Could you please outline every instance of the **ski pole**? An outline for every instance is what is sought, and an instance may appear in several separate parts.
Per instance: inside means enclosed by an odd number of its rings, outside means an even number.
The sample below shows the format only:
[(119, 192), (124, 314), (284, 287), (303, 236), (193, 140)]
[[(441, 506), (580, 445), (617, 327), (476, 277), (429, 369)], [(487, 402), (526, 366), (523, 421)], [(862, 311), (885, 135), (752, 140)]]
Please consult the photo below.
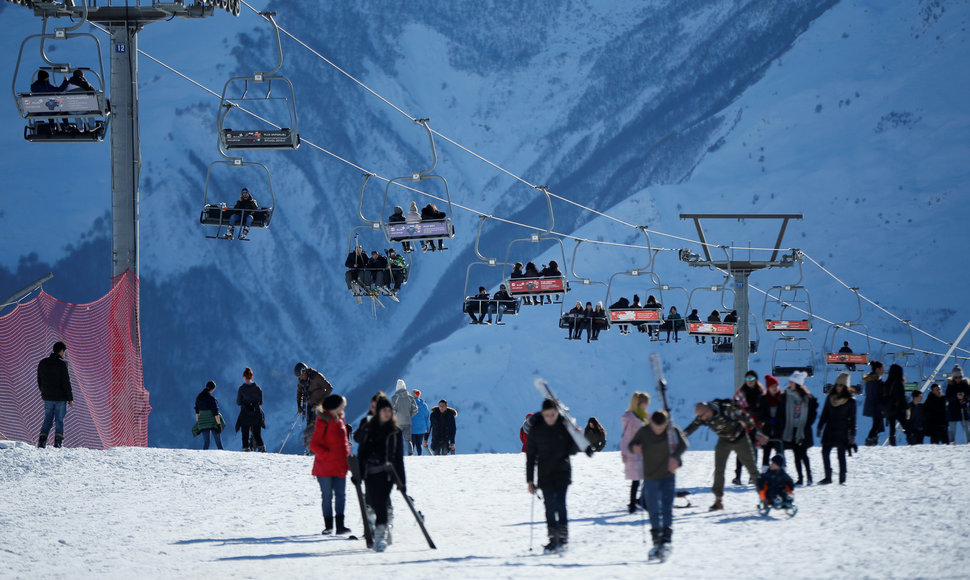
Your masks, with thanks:
[(532, 552), (533, 551), (534, 529), (534, 514), (535, 498), (535, 494), (529, 494), (532, 496), (530, 514), (530, 544), (529, 551)]
[(297, 423), (302, 417), (302, 413), (298, 411), (297, 417), (293, 423), (282, 443), (279, 453), (282, 453), (283, 448), (284, 448), (286, 443)]

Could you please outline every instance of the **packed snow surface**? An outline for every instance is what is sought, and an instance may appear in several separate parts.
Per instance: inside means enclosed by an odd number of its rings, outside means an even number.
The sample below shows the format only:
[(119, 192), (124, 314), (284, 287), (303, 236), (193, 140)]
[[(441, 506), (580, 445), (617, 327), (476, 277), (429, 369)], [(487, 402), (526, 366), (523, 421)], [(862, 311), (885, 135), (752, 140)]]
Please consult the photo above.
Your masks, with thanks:
[[(647, 563), (644, 518), (626, 511), (629, 489), (616, 451), (573, 458), (573, 482), (567, 497), (570, 526), (570, 550), (562, 555), (541, 555), (544, 532), (542, 503), (527, 494), (523, 454), (489, 454), (406, 458), (408, 491), (424, 515), (438, 550), (430, 550), (397, 491), (392, 495), (396, 513), (392, 544), (382, 555), (366, 549), (363, 541), (322, 535), (319, 489), (310, 472), (313, 458), (289, 455), (141, 448), (40, 450), (19, 442), (0, 445), (0, 488), (4, 493), (0, 517), (0, 558), (3, 578), (304, 578), (326, 576), (344, 578), (644, 578), (954, 578), (967, 576), (966, 521), (970, 498), (963, 488), (970, 463), (970, 446), (922, 446), (862, 448), (849, 462), (848, 484), (797, 488), (798, 515), (758, 516), (753, 486), (727, 486), (724, 511), (710, 513), (713, 452), (689, 451), (678, 477), (678, 488), (691, 490), (694, 508), (674, 510), (673, 556), (664, 564)], [(361, 531), (359, 509), (348, 479), (347, 522), (355, 534)], [(822, 478), (820, 452), (818, 447), (809, 450), (816, 482)]]

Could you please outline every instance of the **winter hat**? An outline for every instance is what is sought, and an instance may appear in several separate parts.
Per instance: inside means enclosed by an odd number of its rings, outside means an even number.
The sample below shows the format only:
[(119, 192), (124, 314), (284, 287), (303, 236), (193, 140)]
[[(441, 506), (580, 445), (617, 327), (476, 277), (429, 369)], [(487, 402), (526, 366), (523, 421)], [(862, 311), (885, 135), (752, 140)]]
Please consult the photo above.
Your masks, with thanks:
[(777, 378), (769, 374), (764, 375), (766, 387), (779, 386), (779, 382)]
[(415, 397), (420, 397), (421, 395), (421, 391), (417, 389), (416, 388), (413, 392)]
[(840, 384), (848, 388), (850, 387), (851, 377), (848, 372), (841, 372), (835, 380), (834, 384)]
[(65, 344), (63, 342), (59, 341), (53, 345), (52, 350), (53, 353), (58, 353), (67, 348)]
[(394, 214), (403, 214), (404, 211), (402, 207), (400, 206), (394, 206), (393, 211)]
[(784, 456), (780, 454), (777, 454), (771, 458), (771, 463), (777, 465), (782, 468), (784, 468), (786, 464), (786, 461)]
[(396, 385), (396, 390), (406, 390), (406, 384), (404, 380), (402, 379), (398, 379)]
[[(963, 376), (963, 372), (962, 368), (959, 364), (955, 364), (952, 370), (952, 374), (955, 375)], [(55, 352), (56, 350), (56, 344), (55, 346)], [(62, 343), (57, 343), (60, 344)]]
[(806, 372), (802, 371), (794, 371), (789, 378), (790, 381), (797, 384), (801, 386), (805, 386), (805, 381), (808, 376)]
[(344, 401), (344, 397), (334, 394), (332, 394), (325, 398), (322, 404), (324, 410), (332, 411), (338, 408)]
[(375, 412), (379, 413), (382, 408), (391, 408), (393, 411), (393, 407), (389, 399), (385, 397), (379, 397), (376, 402), (375, 407)]

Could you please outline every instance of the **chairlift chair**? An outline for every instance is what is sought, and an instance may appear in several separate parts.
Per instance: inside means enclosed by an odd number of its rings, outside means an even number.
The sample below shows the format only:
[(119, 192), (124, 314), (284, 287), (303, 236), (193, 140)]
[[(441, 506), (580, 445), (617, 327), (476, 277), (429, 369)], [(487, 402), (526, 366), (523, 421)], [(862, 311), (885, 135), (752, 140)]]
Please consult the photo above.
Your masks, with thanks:
[[(239, 215), (239, 224), (244, 225), (246, 216), (251, 215), (253, 219), (250, 228), (269, 228), (275, 208), (275, 195), (268, 169), (262, 163), (245, 162), (240, 159), (230, 159), (223, 161), (216, 161), (210, 164), (207, 171), (200, 222), (203, 226), (213, 226), (217, 228), (215, 235), (205, 237), (209, 239), (228, 239), (223, 232), (223, 228), (229, 228), (232, 215)], [(236, 209), (230, 206), (228, 202), (221, 202), (213, 200), (213, 183), (212, 174), (213, 168), (220, 165), (224, 165), (234, 168), (252, 167), (261, 169), (265, 176), (267, 188), (271, 201), (270, 206), (261, 206), (255, 210)], [(241, 241), (249, 241), (247, 237)], [(258, 193), (262, 198), (262, 192)], [(234, 239), (239, 240), (237, 235)]]
[[(686, 321), (687, 331), (690, 336), (698, 336), (727, 339), (732, 342), (736, 334), (736, 323), (721, 323), (707, 322), (705, 314), (705, 320), (695, 321)], [(699, 291), (709, 291), (721, 294), (720, 306), (724, 307), (724, 302), (723, 297), (726, 292), (733, 292), (727, 284), (729, 278), (726, 276), (722, 284), (698, 287), (691, 290), (688, 296), (688, 305), (686, 310), (685, 317), (689, 315), (695, 302), (694, 299), (694, 294)]]
[(810, 377), (814, 376), (815, 365), (815, 357), (813, 345), (808, 338), (783, 335), (775, 340), (772, 350), (771, 365), (773, 375), (777, 377), (788, 377), (797, 371), (805, 372)]
[[(609, 287), (608, 283), (592, 280), (576, 273), (576, 260), (579, 247), (585, 240), (581, 239), (577, 239), (574, 249), (570, 266), (570, 270), (573, 277), (572, 281), (586, 287), (598, 285), (603, 286), (606, 292), (604, 311), (609, 307)], [(597, 329), (609, 331), (610, 325), (610, 316), (607, 310), (606, 314), (600, 322), (595, 318), (590, 318), (582, 323), (583, 329), (588, 329), (591, 333), (594, 329), (594, 325), (602, 324), (603, 328)], [(564, 329), (576, 329), (578, 325), (574, 315), (567, 312), (562, 312), (559, 321), (559, 328)]]
[[(273, 26), (277, 46), (278, 62), (272, 70), (264, 72), (254, 72), (252, 76), (230, 78), (225, 84), (222, 93), (217, 124), (220, 148), (227, 150), (244, 149), (269, 150), (294, 150), (299, 148), (300, 142), (298, 119), (295, 103), (295, 91), (292, 83), (287, 77), (276, 74), (282, 68), (283, 56), (279, 28), (275, 20), (275, 12), (263, 12), (259, 14)], [(241, 102), (261, 102), (281, 101), (285, 103), (289, 118), (286, 125), (280, 126), (270, 123), (275, 128), (252, 128), (248, 126), (241, 129), (233, 129), (226, 126), (226, 117), (233, 108), (240, 107)], [(261, 96), (249, 96), (251, 85), (265, 86), (267, 91)], [(282, 97), (274, 97), (272, 93), (274, 81), (284, 86), (286, 91)], [(230, 95), (230, 89), (237, 86), (242, 82), (242, 92), (237, 96)]]
[[(432, 158), (431, 166), (427, 169), (414, 172), (407, 176), (395, 177), (387, 182), (381, 212), (381, 222), (386, 236), (389, 242), (403, 242), (434, 243), (453, 238), (455, 233), (452, 217), (454, 212), (447, 181), (443, 176), (432, 173), (437, 165), (437, 155), (432, 131), (428, 124), (430, 119), (419, 119), (415, 121), (426, 130), (431, 148)], [(387, 210), (389, 205), (388, 200), (392, 186), (401, 182), (418, 182), (427, 180), (440, 180), (444, 188), (448, 210), (443, 219), (423, 219), (419, 222), (407, 223), (391, 223), (388, 218)]]
[(513, 247), (517, 244), (530, 242), (537, 243), (544, 241), (553, 241), (558, 244), (562, 258), (561, 268), (565, 268), (567, 262), (563, 243), (559, 236), (551, 234), (555, 220), (550, 197), (545, 186), (539, 186), (535, 188), (540, 190), (545, 196), (550, 217), (550, 227), (542, 232), (533, 233), (527, 238), (520, 238), (511, 240), (507, 248), (507, 253), (503, 268), (503, 277), (506, 281), (510, 295), (519, 298), (527, 298), (538, 300), (550, 299), (552, 303), (560, 305), (560, 314), (562, 314), (565, 294), (571, 289), (565, 275), (557, 277), (522, 278), (510, 279), (505, 274), (505, 266), (509, 266), (514, 263), (510, 259)]
[(770, 332), (810, 332), (812, 328), (812, 312), (809, 292), (803, 286), (793, 285), (786, 285), (784, 286), (773, 286), (766, 292), (762, 315), (764, 321), (765, 329)]
[[(90, 33), (74, 32), (86, 22), (87, 7), (85, 2), (84, 17), (72, 28), (56, 29), (54, 33), (47, 33), (47, 17), (44, 18), (42, 33), (26, 37), (21, 44), (17, 59), (11, 88), (21, 118), (25, 120), (24, 137), (28, 142), (102, 142), (105, 136), (110, 115), (110, 105), (104, 93), (104, 74), (100, 41)], [(94, 91), (72, 90), (50, 93), (18, 92), (16, 87), (25, 46), (34, 39), (40, 39), (40, 54), (46, 65), (38, 67), (38, 71), (46, 71), (54, 82), (57, 75), (68, 76), (76, 69), (89, 73), (86, 77)], [(77, 38), (90, 38), (96, 46), (98, 68), (73, 67), (68, 63), (55, 63), (46, 53), (46, 41), (70, 40)], [(36, 77), (31, 76), (32, 84)]]
[[(356, 277), (352, 277), (348, 281), (350, 293), (354, 298), (356, 304), (361, 304), (364, 296), (370, 298), (375, 318), (376, 318), (377, 306), (384, 307), (380, 297), (387, 297), (396, 302), (400, 302), (398, 296), (399, 292), (395, 292), (391, 286), (397, 283), (394, 279), (396, 270), (389, 259), (387, 266), (379, 269), (367, 267), (358, 269), (369, 275), (383, 269), (386, 282), (385, 284), (378, 284), (373, 288), (368, 284)], [(351, 229), (348, 247), (348, 253), (354, 252), (356, 247), (359, 243), (360, 230), (372, 230), (380, 229), (367, 225), (360, 225)], [(399, 253), (405, 263), (402, 273), (401, 286), (406, 285), (411, 274), (412, 262), (409, 254)], [(371, 251), (376, 251), (387, 259), (390, 252), (378, 247), (368, 249), (364, 247), (364, 253), (369, 259)]]
[[(507, 265), (494, 258), (490, 258), (483, 255), (480, 250), (481, 233), (484, 225), (489, 216), (479, 215), (480, 221), (477, 231), (474, 249), (479, 261), (471, 262), (466, 269), (466, 275), (463, 293), (464, 297), (462, 311), (465, 314), (471, 313), (482, 314), (482, 301), (476, 299), (474, 295), (469, 295), (468, 290), (471, 272), (474, 266), (496, 267)], [(500, 301), (491, 299), (484, 305), (487, 311), (494, 304), (496, 312), (503, 307), (503, 316), (513, 316), (518, 315), (521, 309), (521, 299), (513, 297), (512, 301)]]

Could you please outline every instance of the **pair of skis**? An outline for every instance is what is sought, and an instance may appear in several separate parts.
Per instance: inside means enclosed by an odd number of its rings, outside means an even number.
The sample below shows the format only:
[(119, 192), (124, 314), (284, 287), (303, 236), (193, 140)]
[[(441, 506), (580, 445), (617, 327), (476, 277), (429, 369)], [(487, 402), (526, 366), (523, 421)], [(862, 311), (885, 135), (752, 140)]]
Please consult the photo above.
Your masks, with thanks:
[[(367, 513), (367, 508), (362, 487), (362, 475), (358, 459), (355, 455), (349, 455), (348, 462), (352, 477), (352, 482), (357, 496), (362, 518), (365, 539), (367, 548), (373, 548), (374, 542), (373, 533)], [(403, 497), (431, 549), (437, 549), (424, 523), (423, 514), (417, 510), (411, 497), (407, 495), (403, 488), (403, 482), (391, 463), (385, 463), (384, 470), (391, 474), (396, 488), (401, 491)]]

